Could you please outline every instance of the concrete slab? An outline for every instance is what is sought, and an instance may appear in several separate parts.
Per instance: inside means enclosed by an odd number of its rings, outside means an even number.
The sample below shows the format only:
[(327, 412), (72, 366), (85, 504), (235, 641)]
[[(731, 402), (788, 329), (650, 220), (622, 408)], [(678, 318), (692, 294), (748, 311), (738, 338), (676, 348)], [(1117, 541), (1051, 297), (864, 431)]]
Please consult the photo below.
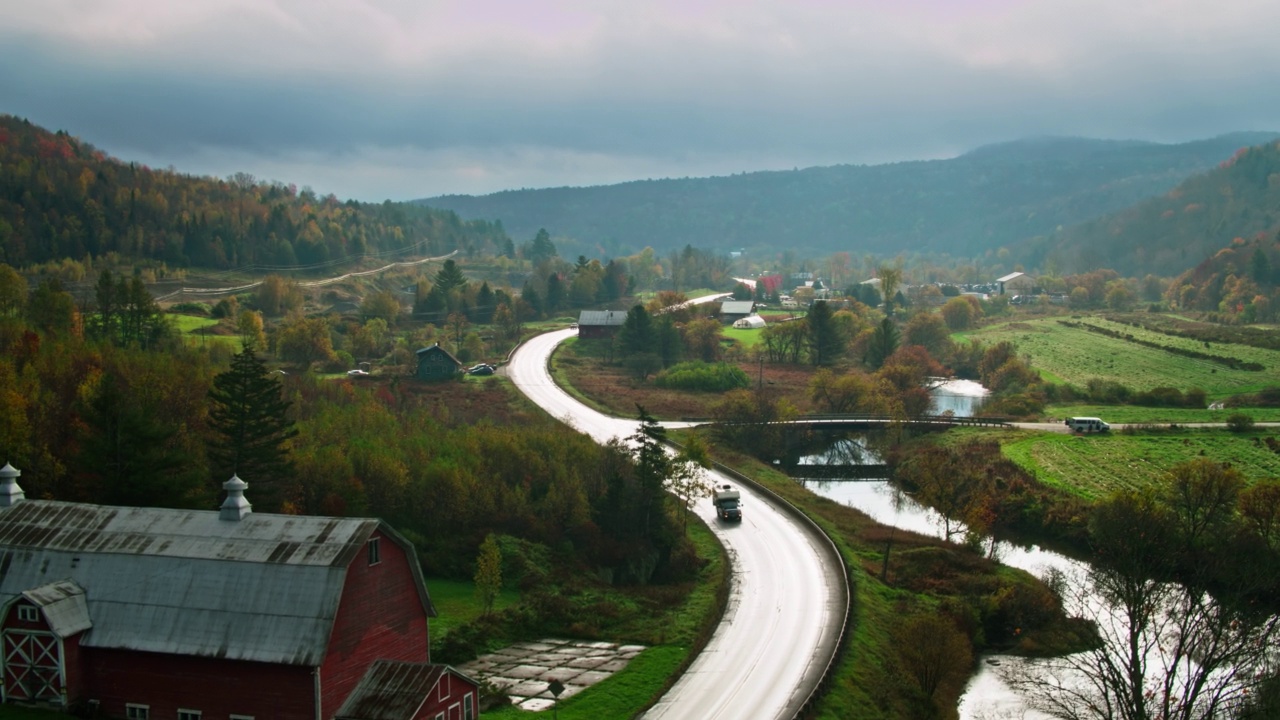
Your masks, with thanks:
[(589, 686), (599, 682), (611, 676), (612, 672), (584, 671), (575, 678), (575, 682), (583, 684), (585, 686)]
[(461, 672), (479, 680), (489, 682), (502, 689), (514, 703), (525, 710), (540, 711), (552, 708), (554, 703), (546, 687), (551, 680), (559, 680), (565, 687), (560, 696), (562, 700), (577, 694), (625, 667), (629, 661), (646, 648), (636, 645), (619, 645), (614, 643), (566, 640), (544, 638), (534, 642), (522, 642), (481, 656), (475, 660), (457, 667)]
[(549, 682), (554, 679), (565, 683), (576, 678), (584, 673), (583, 669), (562, 666), (548, 669), (543, 677)]
[(547, 672), (548, 668), (538, 665), (522, 664), (504, 671), (503, 675), (509, 677), (524, 680), (543, 677), (541, 676)]

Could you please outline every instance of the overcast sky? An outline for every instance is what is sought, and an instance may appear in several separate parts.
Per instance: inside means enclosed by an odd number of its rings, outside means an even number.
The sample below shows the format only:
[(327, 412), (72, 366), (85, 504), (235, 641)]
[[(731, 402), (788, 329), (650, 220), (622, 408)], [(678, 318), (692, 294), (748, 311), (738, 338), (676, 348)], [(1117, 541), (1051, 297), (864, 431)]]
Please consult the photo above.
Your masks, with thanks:
[(949, 157), (983, 144), (1045, 134), (1180, 141), (1240, 130), (1280, 130), (1280, 3), (1273, 0), (648, 0), (609, 2), (514, 0), (0, 0), (0, 111), (71, 133), (119, 157), (190, 173), (224, 176), (240, 171), (361, 200), (408, 199), (451, 193), (484, 193), (513, 188), (600, 184), (647, 178), (721, 175), (754, 170)]

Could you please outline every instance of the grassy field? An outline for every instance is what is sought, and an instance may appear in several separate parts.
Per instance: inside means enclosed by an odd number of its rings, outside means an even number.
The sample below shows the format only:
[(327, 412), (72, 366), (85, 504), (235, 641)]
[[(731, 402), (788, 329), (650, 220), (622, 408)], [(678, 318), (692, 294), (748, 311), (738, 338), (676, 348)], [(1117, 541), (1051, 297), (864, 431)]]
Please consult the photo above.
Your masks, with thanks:
[(1265, 369), (1259, 372), (1236, 370), (1205, 360), (1188, 358), (1120, 339), (1107, 337), (1079, 328), (1071, 328), (1059, 325), (1056, 318), (1043, 318), (997, 324), (961, 336), (993, 343), (1007, 340), (1013, 342), (1049, 380), (1083, 386), (1090, 378), (1115, 381), (1139, 391), (1167, 385), (1184, 391), (1196, 387), (1206, 390), (1211, 399), (1220, 399), (1233, 394), (1253, 392), (1270, 385), (1280, 385), (1280, 352), (1239, 345), (1214, 344), (1209, 348), (1196, 341), (1168, 336), (1092, 317), (1075, 320), (1131, 334), (1138, 339), (1154, 341), (1168, 346), (1196, 350), (1262, 364)]
[(723, 336), (736, 342), (744, 348), (753, 348), (760, 340), (763, 329), (742, 329), (730, 327), (726, 327), (723, 331)]
[(1184, 430), (1174, 432), (1124, 433), (1078, 436), (1051, 433), (1016, 433), (1004, 438), (1003, 448), (1006, 455), (1036, 475), (1041, 481), (1090, 499), (1100, 498), (1117, 489), (1138, 489), (1162, 486), (1167, 469), (1178, 463), (1202, 457), (1231, 464), (1242, 472), (1249, 482), (1280, 476), (1280, 456), (1261, 443), (1262, 432), (1235, 434), (1219, 429)]
[[(475, 598), (475, 585), (471, 582), (438, 578), (427, 578), (426, 583), (431, 600), (439, 615), (430, 621), (432, 639), (440, 638), (450, 629), (479, 617), (482, 613), (483, 607)], [(493, 604), (495, 611), (500, 611), (515, 604), (519, 599), (519, 593), (513, 590), (503, 590)]]
[(1157, 423), (1161, 424), (1206, 423), (1224, 423), (1227, 417), (1236, 413), (1243, 413), (1258, 422), (1280, 422), (1280, 408), (1231, 408), (1222, 410), (1128, 406), (1078, 405), (1050, 405), (1044, 412), (1047, 421), (1061, 420), (1073, 416), (1100, 417), (1110, 423)]

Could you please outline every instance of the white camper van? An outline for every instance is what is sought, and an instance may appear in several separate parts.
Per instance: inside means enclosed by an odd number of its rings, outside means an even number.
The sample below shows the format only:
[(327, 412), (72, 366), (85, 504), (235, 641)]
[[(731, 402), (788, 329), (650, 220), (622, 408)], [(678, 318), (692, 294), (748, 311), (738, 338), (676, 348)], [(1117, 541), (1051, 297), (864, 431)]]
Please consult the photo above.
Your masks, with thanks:
[(1065, 424), (1074, 432), (1088, 433), (1091, 432), (1103, 432), (1111, 430), (1109, 424), (1096, 417), (1070, 417), (1065, 420)]

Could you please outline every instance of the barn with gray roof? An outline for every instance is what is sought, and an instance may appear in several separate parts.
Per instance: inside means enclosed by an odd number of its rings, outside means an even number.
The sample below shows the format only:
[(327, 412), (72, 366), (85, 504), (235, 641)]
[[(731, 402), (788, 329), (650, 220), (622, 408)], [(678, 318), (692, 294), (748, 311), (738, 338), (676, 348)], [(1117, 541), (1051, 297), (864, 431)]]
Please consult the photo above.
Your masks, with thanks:
[[(136, 719), (265, 718), (312, 720), (332, 718), (377, 660), (429, 665), (428, 620), (435, 615), (412, 545), (381, 520), (253, 513), (244, 492), (248, 485), (235, 476), (223, 486), (228, 496), (219, 511), (107, 506), (26, 499), (17, 484), (18, 472), (7, 465), (0, 471), (0, 632), (3, 700), (92, 709), (104, 716)], [(467, 685), (460, 682), (454, 704), (461, 708)]]

